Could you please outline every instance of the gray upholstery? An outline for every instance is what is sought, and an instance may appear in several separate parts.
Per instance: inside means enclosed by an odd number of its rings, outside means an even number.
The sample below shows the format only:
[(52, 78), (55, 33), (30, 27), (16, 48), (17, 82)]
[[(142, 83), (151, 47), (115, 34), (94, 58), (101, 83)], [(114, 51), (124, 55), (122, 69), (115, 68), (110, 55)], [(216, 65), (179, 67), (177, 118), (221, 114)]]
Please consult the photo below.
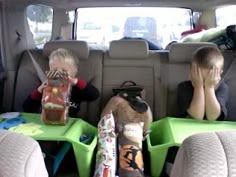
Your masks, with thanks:
[[(87, 60), (80, 60), (78, 75), (85, 80), (90, 83), (98, 89), (100, 93), (101, 94), (102, 86), (102, 69), (103, 55), (103, 51), (99, 50), (90, 50), (90, 54)], [(97, 100), (96, 100), (92, 102), (84, 102), (81, 104), (81, 108), (78, 117), (80, 117), (92, 124), (96, 126), (100, 118), (101, 100), (101, 95), (100, 96)]]
[(206, 42), (190, 43), (192, 42), (187, 43), (187, 42), (185, 43), (176, 43), (171, 45), (169, 54), (169, 58), (170, 62), (174, 63), (175, 62), (180, 63), (184, 63), (186, 62), (188, 63), (192, 60), (190, 60), (192, 57), (194, 53), (198, 48), (206, 46), (211, 46), (218, 47), (215, 44)]
[(236, 131), (225, 131), (223, 132), (218, 132), (204, 133), (196, 134), (185, 139), (180, 148), (177, 154), (171, 174), (171, 177), (236, 177), (236, 148), (235, 150), (236, 142)]
[(89, 46), (88, 48), (87, 42), (83, 41), (74, 41), (70, 40), (72, 41), (51, 41), (45, 44), (43, 50), (43, 56), (45, 57), (49, 57), (49, 56), (53, 50), (60, 48), (64, 48), (69, 50), (73, 52), (79, 59), (87, 59), (89, 55)]
[[(41, 82), (38, 77), (29, 55), (27, 52), (24, 52), (21, 59), (18, 69), (17, 77), (16, 79), (14, 103), (14, 110), (17, 111), (23, 111), (23, 103), (29, 94), (41, 84)], [(37, 62), (41, 67), (43, 71), (48, 71), (49, 69), (48, 63), (48, 59), (47, 57), (43, 57), (42, 52), (42, 50), (38, 50), (36, 49), (34, 50), (30, 50), (31, 53)]]
[(2, 130), (0, 130), (0, 176), (3, 177), (48, 177), (48, 175), (44, 162), (43, 156), (39, 145), (36, 141), (29, 137), (19, 134), (8, 131)]
[(150, 106), (153, 113), (154, 120), (160, 117), (159, 109), (160, 105), (160, 99), (158, 99), (160, 96), (160, 65), (159, 54), (156, 52), (149, 51), (147, 45), (147, 41), (138, 40), (122, 40), (120, 41), (112, 41), (109, 52), (106, 52), (104, 57), (103, 70), (102, 106), (105, 106), (109, 99), (112, 95), (112, 88), (120, 86), (124, 81), (130, 80), (135, 82), (139, 85), (144, 86), (146, 93), (146, 100)]
[(128, 58), (140, 59), (147, 58), (148, 56), (148, 44), (145, 42), (141, 40), (118, 40), (116, 41), (111, 41), (109, 49), (109, 54), (111, 58), (127, 59)]

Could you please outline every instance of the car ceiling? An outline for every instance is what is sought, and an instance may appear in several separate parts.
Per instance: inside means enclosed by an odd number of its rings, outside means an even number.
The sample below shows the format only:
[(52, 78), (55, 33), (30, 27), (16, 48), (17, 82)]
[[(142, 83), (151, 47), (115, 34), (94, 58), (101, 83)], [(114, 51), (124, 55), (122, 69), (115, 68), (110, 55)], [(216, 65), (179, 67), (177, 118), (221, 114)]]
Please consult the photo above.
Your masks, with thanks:
[(194, 10), (198, 10), (203, 11), (201, 10), (209, 9), (224, 5), (232, 5), (236, 4), (236, 0), (0, 0), (7, 4), (9, 6), (18, 6), (32, 4), (42, 4), (63, 9), (67, 9), (69, 10), (74, 9), (78, 7), (126, 7), (124, 6), (131, 7), (155, 7), (153, 6), (160, 7), (183, 7), (190, 8)]

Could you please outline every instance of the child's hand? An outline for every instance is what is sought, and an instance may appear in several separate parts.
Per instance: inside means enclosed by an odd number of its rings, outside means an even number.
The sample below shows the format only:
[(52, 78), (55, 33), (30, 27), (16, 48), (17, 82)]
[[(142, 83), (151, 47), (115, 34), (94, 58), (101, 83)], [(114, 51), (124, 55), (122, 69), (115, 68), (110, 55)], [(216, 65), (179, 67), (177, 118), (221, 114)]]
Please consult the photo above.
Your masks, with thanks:
[(213, 69), (210, 70), (206, 76), (205, 81), (205, 87), (210, 88), (215, 88), (215, 87), (219, 82), (221, 79), (221, 70), (218, 68), (214, 66)]
[(199, 87), (203, 87), (204, 82), (203, 81), (203, 77), (201, 71), (201, 69), (196, 65), (198, 64), (192, 64), (191, 70), (190, 73), (191, 80), (194, 88)]
[(78, 81), (78, 78), (74, 78), (70, 76), (68, 76), (69, 80), (72, 85), (76, 85)]
[(44, 88), (47, 87), (48, 83), (48, 81), (44, 81), (38, 88), (39, 89), (37, 89), (39, 93), (42, 93)]

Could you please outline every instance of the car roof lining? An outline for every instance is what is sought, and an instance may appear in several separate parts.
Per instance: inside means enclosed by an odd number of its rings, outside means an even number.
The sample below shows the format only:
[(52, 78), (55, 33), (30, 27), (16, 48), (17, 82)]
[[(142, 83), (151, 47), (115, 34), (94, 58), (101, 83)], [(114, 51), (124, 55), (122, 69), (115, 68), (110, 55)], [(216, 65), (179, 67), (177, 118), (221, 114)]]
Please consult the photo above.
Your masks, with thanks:
[(67, 0), (57, 0), (57, 4), (55, 1), (47, 0), (0, 0), (9, 6), (15, 6), (19, 7), (21, 4), (25, 6), (29, 4), (41, 4), (51, 6), (60, 9), (72, 10), (76, 8), (83, 7), (183, 7), (190, 8), (196, 11), (201, 11), (212, 8), (218, 7), (224, 5), (236, 5), (236, 4), (235, 0), (198, 0), (199, 1), (193, 0), (178, 0), (180, 1), (172, 0), (144, 0), (146, 1), (140, 0), (87, 0), (70, 0), (69, 4)]

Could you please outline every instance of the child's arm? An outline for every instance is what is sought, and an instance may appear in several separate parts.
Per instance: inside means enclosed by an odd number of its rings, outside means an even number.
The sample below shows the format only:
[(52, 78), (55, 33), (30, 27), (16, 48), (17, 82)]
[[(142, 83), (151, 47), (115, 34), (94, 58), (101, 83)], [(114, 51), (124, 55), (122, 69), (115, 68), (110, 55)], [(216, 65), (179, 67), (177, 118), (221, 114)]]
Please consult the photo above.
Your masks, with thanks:
[(221, 114), (221, 107), (216, 97), (215, 90), (216, 85), (218, 84), (221, 78), (220, 75), (220, 71), (218, 68), (214, 67), (215, 68), (211, 69), (206, 77), (205, 82), (205, 91), (206, 109), (206, 116), (208, 120), (215, 120), (219, 118)]
[(43, 89), (47, 86), (47, 81), (44, 82), (28, 96), (26, 100), (24, 101), (23, 106), (23, 110), (26, 112), (36, 113), (40, 111), (39, 110), (41, 105), (41, 101)]
[(219, 85), (219, 86), (215, 92), (216, 96), (216, 97), (220, 105), (221, 109), (221, 114), (219, 118), (216, 120), (224, 120), (227, 116), (227, 111), (228, 113), (226, 106), (226, 104), (228, 100), (229, 92), (229, 88), (227, 84), (223, 82)]
[(76, 93), (74, 92), (75, 99), (77, 99), (81, 101), (92, 101), (96, 100), (99, 96), (99, 92), (97, 88), (90, 84), (86, 81), (80, 78), (77, 78), (73, 79), (73, 80), (72, 84), (78, 89)]
[(215, 89), (210, 87), (206, 87), (205, 90), (206, 106), (206, 116), (208, 120), (215, 120), (220, 116), (221, 112), (221, 108), (219, 103), (216, 97), (215, 93)]
[[(32, 99), (32, 97), (30, 94), (26, 99), (23, 104), (23, 111), (25, 112), (34, 113), (38, 113), (40, 110), (41, 103), (41, 99), (37, 99), (37, 100)], [(41, 98), (41, 96), (39, 97)]]
[(191, 78), (192, 84), (194, 88), (193, 95), (189, 108), (187, 110), (188, 114), (193, 118), (201, 120), (204, 118), (205, 112), (205, 99), (203, 83), (203, 79), (200, 68), (195, 64), (193, 64), (191, 68)]

